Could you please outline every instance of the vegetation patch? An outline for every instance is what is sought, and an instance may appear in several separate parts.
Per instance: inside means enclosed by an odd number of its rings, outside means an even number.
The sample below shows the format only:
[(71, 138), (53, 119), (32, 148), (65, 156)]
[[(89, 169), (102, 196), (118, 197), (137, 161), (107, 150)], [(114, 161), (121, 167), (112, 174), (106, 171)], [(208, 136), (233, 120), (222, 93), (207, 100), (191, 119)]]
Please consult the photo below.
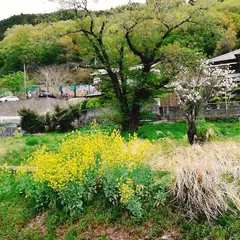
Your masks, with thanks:
[[(86, 239), (112, 239), (117, 234), (125, 239), (137, 239), (142, 238), (157, 239), (163, 237), (168, 237), (172, 239), (203, 239), (207, 237), (214, 239), (220, 239), (239, 238), (239, 218), (239, 165), (240, 147), (238, 143), (215, 142), (217, 138), (201, 146), (197, 145), (190, 147), (177, 147), (183, 143), (183, 139), (170, 139), (165, 136), (152, 142), (141, 139), (134, 135), (123, 138), (118, 130), (113, 130), (114, 126), (100, 126), (94, 125), (66, 135), (53, 133), (7, 139), (23, 147), (21, 151), (26, 152), (24, 165), (37, 167), (37, 172), (28, 173), (23, 169), (13, 175), (9, 172), (1, 171), (0, 191), (1, 207), (5, 209), (0, 217), (1, 230), (0, 237), (7, 239), (17, 238), (22, 239)], [(162, 127), (166, 132), (172, 128), (184, 129), (185, 123), (153, 125), (148, 124), (141, 127), (154, 126), (156, 131)], [(37, 139), (38, 144), (31, 146), (25, 144), (30, 139)], [(10, 151), (4, 158), (8, 163), (12, 163)], [(224, 126), (230, 123), (212, 123), (215, 127)], [(15, 157), (19, 159), (20, 149), (16, 149)], [(169, 151), (163, 151), (166, 146)]]

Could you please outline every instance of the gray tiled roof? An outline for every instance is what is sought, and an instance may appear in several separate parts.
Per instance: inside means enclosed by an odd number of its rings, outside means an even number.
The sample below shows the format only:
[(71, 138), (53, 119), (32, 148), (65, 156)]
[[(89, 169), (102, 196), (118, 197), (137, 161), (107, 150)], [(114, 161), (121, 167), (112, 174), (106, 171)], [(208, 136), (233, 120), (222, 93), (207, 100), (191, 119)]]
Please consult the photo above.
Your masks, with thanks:
[(209, 62), (212, 63), (222, 61), (230, 60), (234, 60), (236, 59), (235, 54), (240, 54), (240, 49), (233, 51), (223, 55), (221, 55), (217, 57), (210, 59)]

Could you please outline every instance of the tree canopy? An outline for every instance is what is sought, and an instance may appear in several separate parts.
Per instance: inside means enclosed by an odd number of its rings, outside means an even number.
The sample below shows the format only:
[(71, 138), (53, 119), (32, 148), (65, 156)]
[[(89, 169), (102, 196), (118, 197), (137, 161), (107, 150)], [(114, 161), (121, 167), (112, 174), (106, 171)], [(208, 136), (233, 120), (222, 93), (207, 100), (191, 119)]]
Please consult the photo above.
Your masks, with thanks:
[(23, 72), (15, 72), (17, 73), (8, 74), (10, 75), (5, 75), (3, 79), (2, 77), (0, 84), (0, 88), (4, 88), (9, 90), (10, 91), (14, 94), (19, 95), (24, 86), (24, 76)]
[(73, 42), (71, 38), (67, 36), (62, 37), (58, 37), (60, 31), (67, 31), (70, 27), (73, 22), (69, 20), (64, 22), (59, 22), (52, 24), (47, 24), (43, 23), (35, 26), (31, 25), (17, 25), (10, 29), (6, 32), (6, 36), (0, 44), (1, 73), (4, 74), (8, 73), (10, 71), (17, 71), (22, 69), (23, 63), (25, 63), (31, 66), (57, 64), (67, 62), (69, 58), (75, 54), (77, 55), (79, 50), (77, 46)]

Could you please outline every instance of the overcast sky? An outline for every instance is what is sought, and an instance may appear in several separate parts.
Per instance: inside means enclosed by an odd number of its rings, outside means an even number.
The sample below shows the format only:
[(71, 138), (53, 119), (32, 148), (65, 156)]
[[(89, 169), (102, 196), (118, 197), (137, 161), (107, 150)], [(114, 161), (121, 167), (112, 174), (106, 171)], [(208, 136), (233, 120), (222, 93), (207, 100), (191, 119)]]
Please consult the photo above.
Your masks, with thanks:
[[(7, 18), (13, 15), (18, 15), (22, 13), (45, 13), (54, 11), (59, 9), (59, 5), (52, 3), (47, 0), (0, 0), (0, 20), (3, 19)], [(91, 0), (89, 3), (89, 8), (96, 10), (103, 9), (108, 9), (112, 7), (115, 7), (119, 5), (127, 4), (129, 0)], [(138, 2), (143, 3), (146, 1), (144, 0), (137, 0), (133, 1), (131, 2)]]

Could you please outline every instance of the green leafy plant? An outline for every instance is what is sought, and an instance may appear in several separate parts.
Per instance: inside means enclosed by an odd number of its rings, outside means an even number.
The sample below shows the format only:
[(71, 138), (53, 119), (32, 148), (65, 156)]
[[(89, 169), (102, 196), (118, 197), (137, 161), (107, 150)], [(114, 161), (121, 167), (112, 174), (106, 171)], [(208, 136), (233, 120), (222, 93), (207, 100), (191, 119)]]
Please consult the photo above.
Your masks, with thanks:
[(32, 137), (28, 137), (25, 141), (25, 145), (30, 146), (38, 145), (39, 143), (37, 138)]
[(207, 122), (204, 120), (201, 120), (197, 121), (197, 141), (200, 142), (206, 142), (215, 137), (218, 132), (218, 130), (215, 126), (214, 124)]
[(86, 104), (86, 109), (100, 108), (102, 105), (100, 99), (101, 98), (91, 98), (93, 99), (89, 99)]

